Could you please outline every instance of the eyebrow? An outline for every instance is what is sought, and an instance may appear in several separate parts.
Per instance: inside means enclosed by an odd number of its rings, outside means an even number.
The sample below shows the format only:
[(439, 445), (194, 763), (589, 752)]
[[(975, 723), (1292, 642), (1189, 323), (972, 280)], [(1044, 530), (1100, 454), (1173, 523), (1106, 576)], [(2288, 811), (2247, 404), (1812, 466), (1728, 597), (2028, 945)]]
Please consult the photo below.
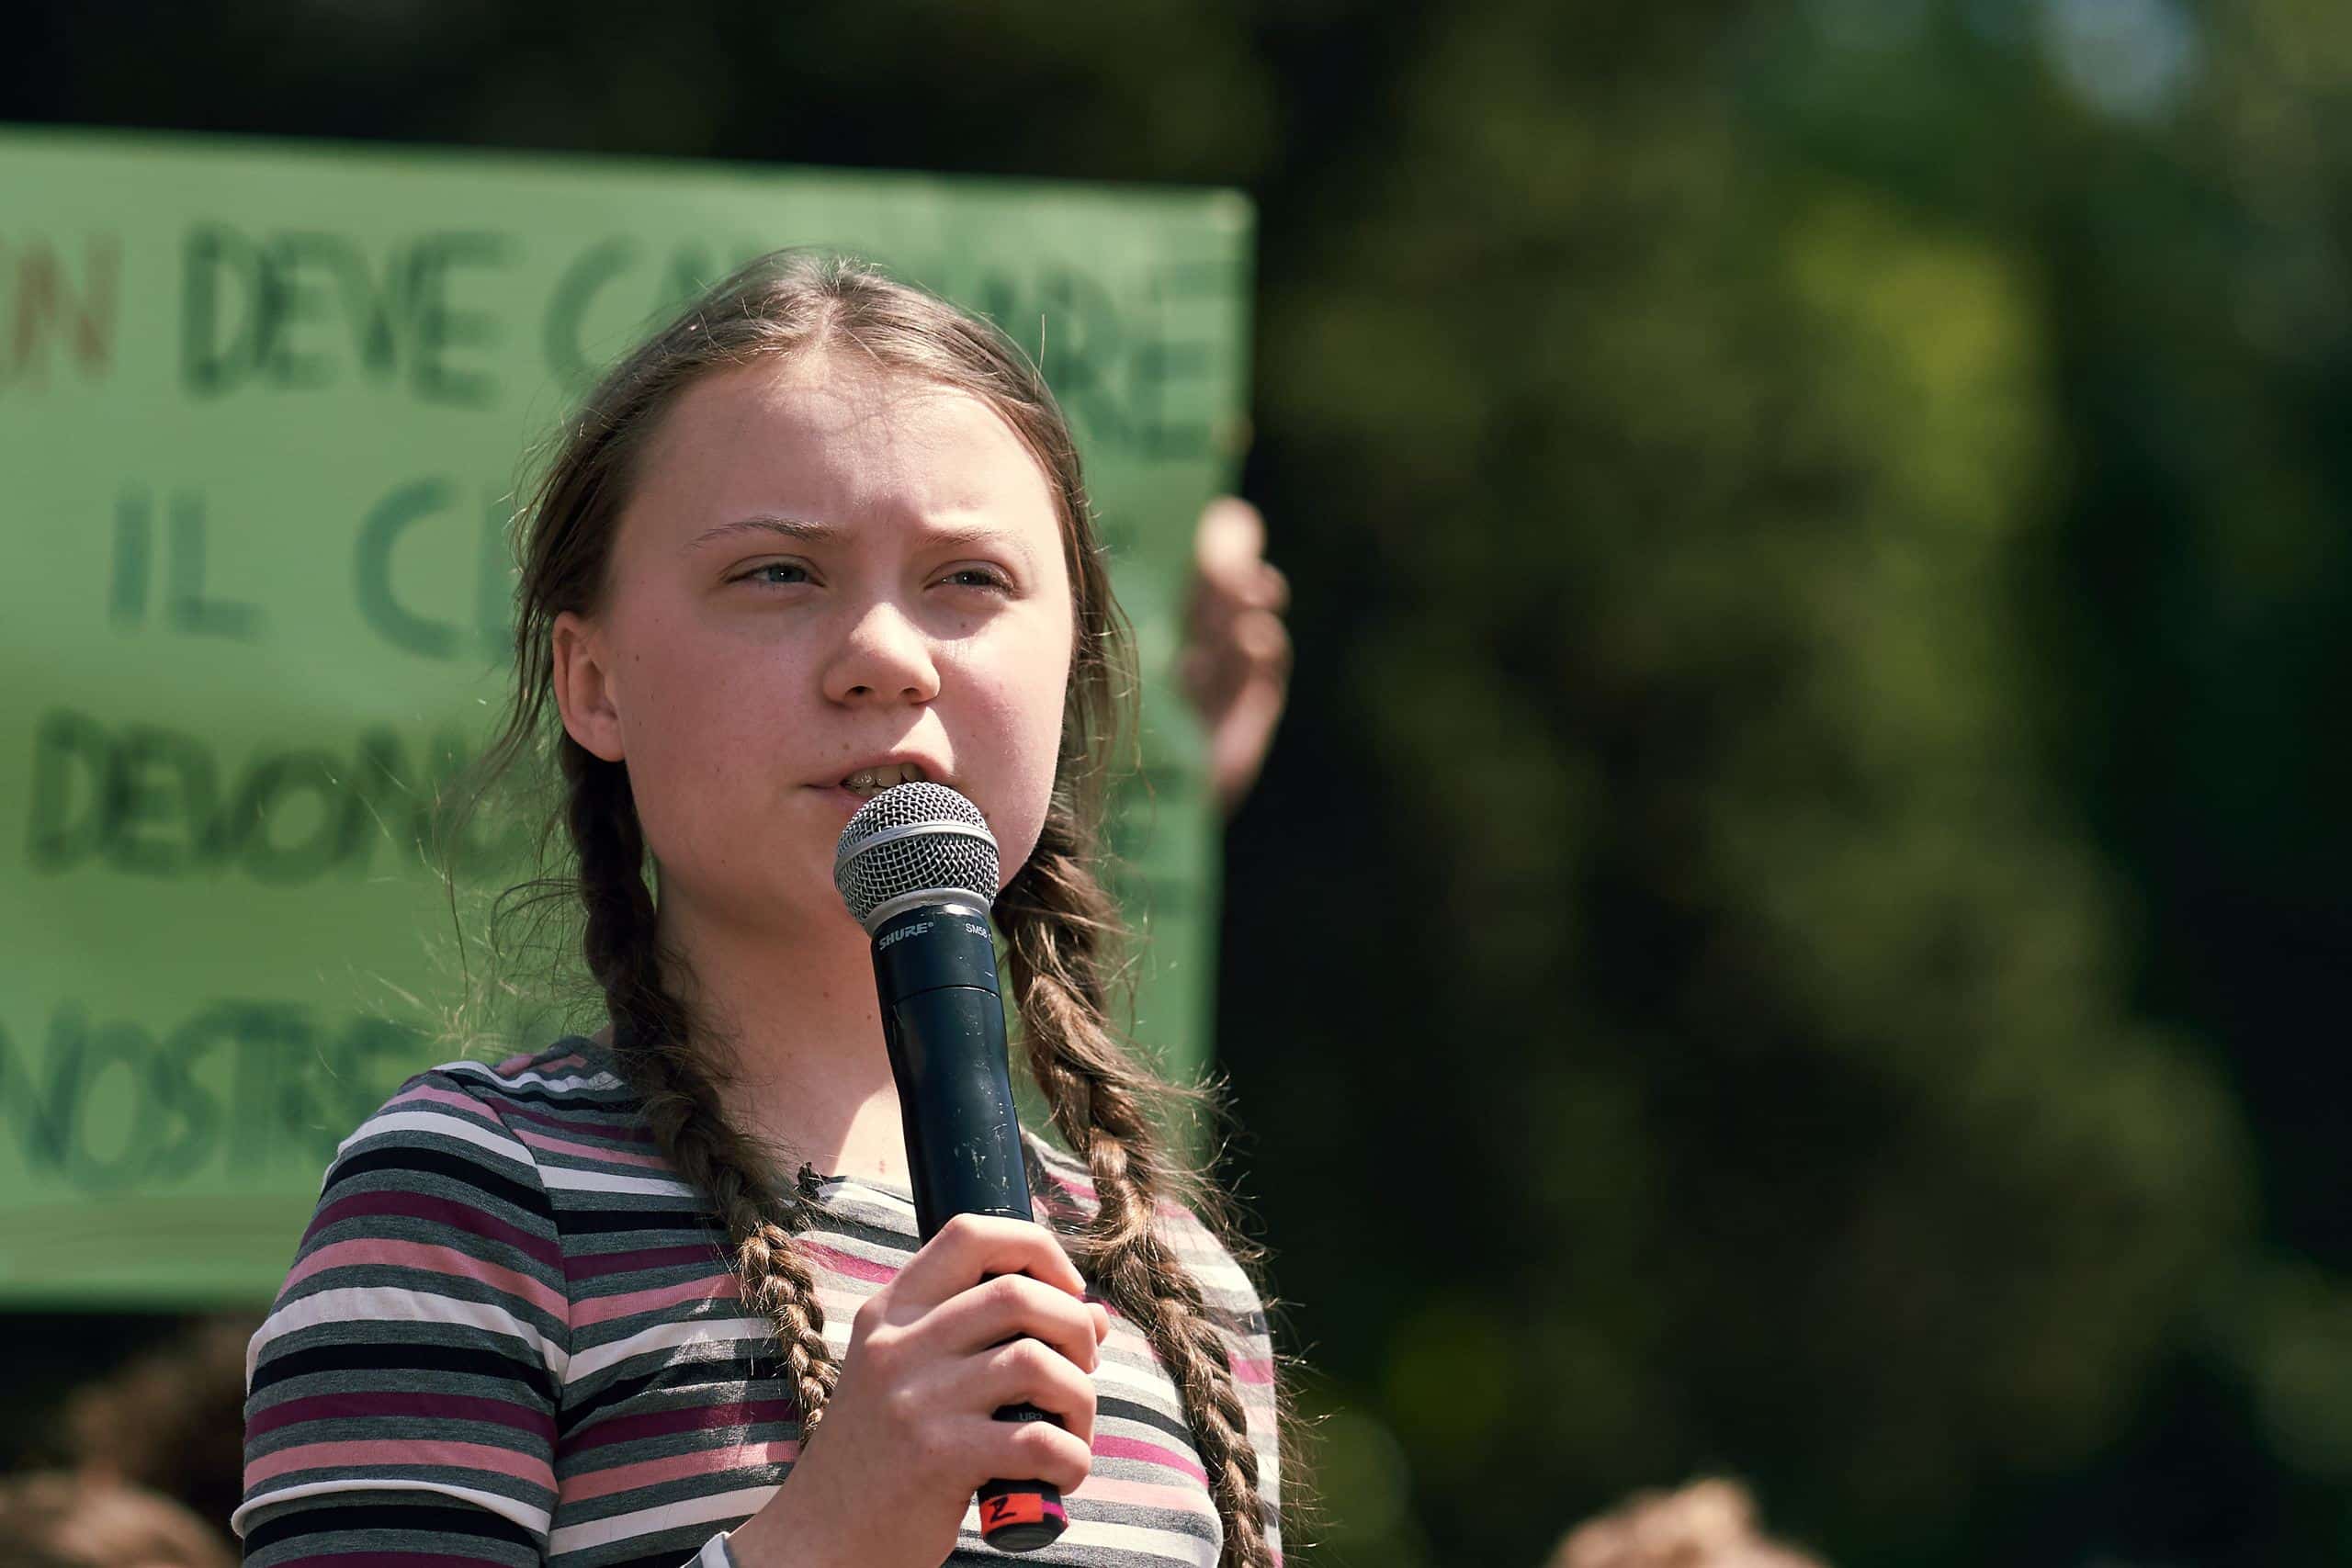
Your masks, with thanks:
[(805, 543), (821, 542), (838, 536), (839, 529), (829, 524), (780, 515), (761, 514), (729, 522), (707, 530), (689, 540), (682, 549), (682, 554), (690, 554), (706, 545), (721, 539), (749, 535), (770, 535)]
[[(751, 536), (775, 536), (807, 544), (823, 543), (839, 538), (844, 530), (833, 524), (776, 514), (757, 514), (722, 524), (698, 534), (687, 542), (680, 553), (688, 555), (708, 544), (724, 539)], [(922, 529), (922, 538), (926, 545), (953, 548), (987, 544), (1010, 549), (1026, 558), (1029, 552), (1017, 536), (1002, 529), (980, 525), (946, 525)]]

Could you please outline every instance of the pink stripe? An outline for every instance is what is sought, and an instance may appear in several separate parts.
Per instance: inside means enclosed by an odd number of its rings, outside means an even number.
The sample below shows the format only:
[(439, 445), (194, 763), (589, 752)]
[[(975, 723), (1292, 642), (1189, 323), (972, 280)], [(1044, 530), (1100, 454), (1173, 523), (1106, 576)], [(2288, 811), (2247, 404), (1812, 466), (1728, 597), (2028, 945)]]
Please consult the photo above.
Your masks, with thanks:
[(500, 1220), (486, 1212), (458, 1201), (401, 1190), (388, 1190), (351, 1195), (333, 1201), (320, 1211), (305, 1232), (303, 1245), (322, 1230), (349, 1219), (385, 1217), (413, 1218), (457, 1229), (512, 1247), (553, 1268), (561, 1268), (560, 1246)]
[(252, 1416), (245, 1426), (249, 1438), (284, 1427), (313, 1420), (416, 1417), (439, 1421), (471, 1420), (505, 1426), (553, 1441), (556, 1433), (551, 1416), (504, 1401), (487, 1397), (431, 1393), (380, 1393), (318, 1394), (290, 1400)]
[(422, 1085), (404, 1091), (387, 1102), (386, 1109), (421, 1102), (428, 1102), (461, 1111), (492, 1125), (500, 1124), (495, 1113), (472, 1097), (460, 1092), (426, 1085)]
[(1066, 1495), (1069, 1501), (1083, 1500), (1215, 1516), (1216, 1509), (1204, 1486), (1202, 1490), (1109, 1478), (1091, 1472), (1077, 1490)]
[(328, 1245), (303, 1258), (288, 1275), (288, 1287), (331, 1269), (358, 1266), (385, 1266), (414, 1269), (437, 1274), (474, 1280), (529, 1302), (560, 1320), (568, 1310), (564, 1295), (526, 1274), (480, 1260), (451, 1247), (378, 1237), (368, 1237)]
[(878, 1283), (887, 1283), (898, 1275), (902, 1266), (876, 1262), (816, 1243), (802, 1239), (796, 1242), (796, 1249), (820, 1261), (833, 1271), (850, 1278)]
[(552, 1072), (562, 1068), (586, 1066), (585, 1058), (576, 1052), (541, 1063), (534, 1055), (526, 1054), (511, 1056), (496, 1064), (492, 1070), (498, 1077), (514, 1077), (536, 1066), (542, 1072)]
[(533, 1148), (614, 1164), (653, 1168), (666, 1168), (668, 1162), (656, 1154), (626, 1152), (598, 1147), (552, 1136), (543, 1133), (513, 1128), (516, 1136)]
[(1204, 1468), (1175, 1450), (1139, 1439), (1097, 1434), (1093, 1445), (1093, 1453), (1106, 1457), (1134, 1459), (1180, 1471), (1205, 1485), (1207, 1479)]
[(621, 1492), (689, 1477), (717, 1473), (756, 1465), (789, 1463), (797, 1460), (800, 1446), (795, 1439), (732, 1445), (586, 1472), (563, 1481), (560, 1494), (564, 1502), (584, 1501)]
[(548, 1462), (513, 1450), (484, 1444), (427, 1440), (363, 1440), (301, 1445), (250, 1460), (245, 1468), (245, 1482), (249, 1488), (291, 1472), (330, 1468), (372, 1469), (440, 1467), (499, 1473), (553, 1489), (554, 1477)]
[(1271, 1359), (1229, 1358), (1229, 1362), (1233, 1375), (1239, 1382), (1261, 1385), (1272, 1384), (1274, 1381), (1274, 1372)]
[(735, 1275), (726, 1273), (651, 1289), (609, 1296), (584, 1299), (573, 1304), (571, 1320), (574, 1325), (583, 1327), (694, 1301), (740, 1299), (740, 1284)]
[(781, 1398), (727, 1404), (706, 1407), (685, 1407), (608, 1419), (566, 1443), (568, 1453), (615, 1443), (722, 1427), (744, 1427), (763, 1422), (780, 1422), (797, 1418), (797, 1403)]

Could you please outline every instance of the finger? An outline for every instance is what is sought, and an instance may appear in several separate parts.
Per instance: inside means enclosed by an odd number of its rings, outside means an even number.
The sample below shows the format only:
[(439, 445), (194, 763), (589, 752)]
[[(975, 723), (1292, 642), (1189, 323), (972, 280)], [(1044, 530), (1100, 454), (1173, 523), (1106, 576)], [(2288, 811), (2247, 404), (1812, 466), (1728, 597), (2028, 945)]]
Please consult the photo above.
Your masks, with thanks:
[(1099, 1342), (1089, 1304), (1050, 1286), (1022, 1276), (1007, 1275), (985, 1281), (934, 1309), (933, 1315), (941, 1345), (954, 1353), (969, 1355), (1023, 1337), (1041, 1341), (1080, 1367), (1091, 1371), (1099, 1359)]
[(1088, 1303), (1095, 1322), (1096, 1337), (1099, 1343), (1107, 1341), (1110, 1333), (1111, 1320), (1107, 1309), (1099, 1303), (1089, 1302)]
[(1091, 1472), (1091, 1433), (1085, 1439), (1049, 1422), (997, 1422), (990, 1419), (975, 1419), (968, 1427), (973, 1472), (981, 1477), (1042, 1481), (1066, 1494), (1077, 1491)]
[(1007, 1405), (1027, 1404), (1051, 1414), (1064, 1427), (1091, 1448), (1098, 1400), (1092, 1376), (1035, 1340), (1023, 1339), (1001, 1347), (971, 1364), (972, 1372), (953, 1395), (954, 1408), (992, 1411)]
[(1248, 596), (1250, 607), (1278, 615), (1289, 607), (1290, 587), (1286, 575), (1278, 567), (1261, 561), (1253, 577)]
[(1261, 768), (1286, 703), (1285, 682), (1280, 674), (1269, 671), (1243, 683), (1210, 734), (1208, 761), (1212, 786), (1222, 807), (1231, 813), (1254, 783)]
[(961, 1214), (952, 1217), (932, 1239), (920, 1248), (889, 1287), (897, 1299), (919, 1309), (933, 1308), (994, 1274), (1024, 1274), (1076, 1297), (1084, 1294), (1085, 1282), (1051, 1232), (1035, 1223), (996, 1216)]
[(1232, 634), (1233, 642), (1256, 672), (1264, 671), (1286, 671), (1290, 662), (1292, 644), (1284, 624), (1272, 614), (1258, 610), (1236, 620)]

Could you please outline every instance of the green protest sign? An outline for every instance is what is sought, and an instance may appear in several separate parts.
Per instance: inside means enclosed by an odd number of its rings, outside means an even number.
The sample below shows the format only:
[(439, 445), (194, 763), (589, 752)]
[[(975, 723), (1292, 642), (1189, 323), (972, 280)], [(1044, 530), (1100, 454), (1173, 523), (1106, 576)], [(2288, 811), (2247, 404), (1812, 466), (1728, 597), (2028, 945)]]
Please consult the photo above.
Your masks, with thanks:
[(511, 581), (503, 537), (532, 447), (599, 369), (671, 306), (749, 257), (787, 243), (849, 249), (998, 321), (1042, 361), (1073, 419), (1144, 666), (1144, 774), (1118, 818), (1129, 915), (1146, 933), (1135, 1032), (1185, 1073), (1205, 1056), (1215, 831), (1197, 733), (1170, 687), (1193, 518), (1229, 479), (1241, 440), (1250, 212), (1238, 196), (694, 164), (502, 156), (18, 130), (0, 132), (0, 509), (9, 569), (0, 579), (0, 814), (9, 826), (0, 924), (0, 1299), (187, 1302), (264, 1296), (277, 1284), (334, 1145), (409, 1072), (448, 1053), (427, 1031), (451, 1002), (451, 910), (434, 857), (491, 893), (509, 870), (488, 826), (448, 839), (436, 794), (480, 746), (499, 700)]

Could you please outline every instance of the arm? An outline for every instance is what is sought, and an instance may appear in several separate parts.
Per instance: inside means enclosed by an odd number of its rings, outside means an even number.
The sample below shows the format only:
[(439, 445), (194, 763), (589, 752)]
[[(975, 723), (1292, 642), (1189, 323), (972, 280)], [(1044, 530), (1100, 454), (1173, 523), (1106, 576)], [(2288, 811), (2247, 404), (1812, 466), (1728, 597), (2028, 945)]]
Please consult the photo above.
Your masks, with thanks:
[(569, 1305), (553, 1211), (528, 1149), (455, 1077), (429, 1072), (411, 1081), (342, 1145), (280, 1295), (249, 1348), (245, 1494), (233, 1519), (249, 1563), (294, 1564), (356, 1551), (383, 1568), (407, 1563), (537, 1568), (548, 1551), (559, 1393), (568, 1356)]

